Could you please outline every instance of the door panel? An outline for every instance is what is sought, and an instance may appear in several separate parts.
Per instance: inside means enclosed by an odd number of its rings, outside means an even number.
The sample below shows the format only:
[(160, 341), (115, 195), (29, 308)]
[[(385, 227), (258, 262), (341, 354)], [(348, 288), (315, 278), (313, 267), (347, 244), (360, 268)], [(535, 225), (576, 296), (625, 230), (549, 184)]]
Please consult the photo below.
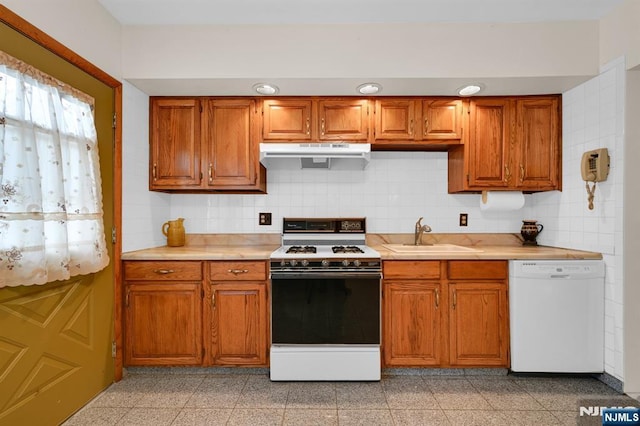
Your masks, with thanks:
[[(42, 424), (44, 412), (50, 424), (59, 424), (112, 383), (114, 378), (114, 363), (111, 350), (114, 337), (114, 252), (112, 244), (108, 244), (109, 255), (112, 260), (108, 267), (96, 274), (76, 277), (67, 281), (50, 283), (40, 286), (25, 286), (0, 289), (0, 425)], [(114, 224), (114, 135), (113, 122), (115, 90), (53, 53), (56, 49), (39, 45), (4, 24), (0, 24), (0, 48), (9, 54), (28, 63), (94, 97), (102, 182), (105, 229), (111, 229)], [(40, 33), (39, 40), (45, 44), (49, 38)], [(30, 25), (24, 31), (35, 30)]]
[(559, 155), (559, 145), (558, 100), (554, 98), (539, 100), (521, 100), (517, 101), (516, 113), (518, 118), (518, 151), (516, 156), (519, 160), (517, 173), (518, 177), (518, 185), (524, 189), (553, 188), (557, 186), (559, 165), (558, 159)]
[(507, 298), (505, 285), (498, 283), (465, 283), (463, 284), (450, 284), (449, 288), (451, 304), (450, 311), (450, 320), (451, 334), (450, 347), (451, 365), (486, 365), (507, 366), (508, 361)]
[(483, 99), (471, 102), (469, 165), (469, 187), (502, 187), (506, 186), (513, 172), (510, 168), (508, 160), (510, 137), (509, 101), (504, 99), (488, 100)]
[(221, 188), (230, 187), (240, 187), (255, 184), (257, 177), (256, 165), (253, 160), (255, 155), (254, 150), (255, 146), (252, 125), (251, 113), (254, 109), (252, 100), (214, 100), (207, 103), (205, 119), (206, 137), (209, 152), (208, 177), (208, 185)]
[(266, 365), (267, 341), (267, 326), (266, 289), (263, 283), (235, 283), (222, 283), (212, 285), (212, 294), (213, 322), (212, 333), (213, 355), (214, 364), (241, 365)]
[(412, 282), (392, 281), (385, 284), (385, 323), (384, 356), (386, 365), (440, 365), (440, 325), (439, 290), (440, 286), (438, 282)]
[(375, 111), (375, 140), (413, 140), (415, 136), (414, 128), (415, 124), (415, 101), (403, 99), (397, 100), (377, 100)]
[(366, 141), (369, 135), (368, 114), (368, 100), (320, 100), (318, 105), (320, 124), (320, 131), (319, 140), (350, 141)]

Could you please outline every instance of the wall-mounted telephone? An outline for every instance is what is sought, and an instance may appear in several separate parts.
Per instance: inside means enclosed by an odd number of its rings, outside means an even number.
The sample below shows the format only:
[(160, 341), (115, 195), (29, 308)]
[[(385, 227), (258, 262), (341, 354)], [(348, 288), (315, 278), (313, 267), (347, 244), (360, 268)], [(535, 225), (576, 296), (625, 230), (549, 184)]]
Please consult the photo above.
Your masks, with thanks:
[(582, 179), (588, 182), (601, 182), (606, 180), (608, 176), (610, 167), (610, 159), (607, 148), (603, 148), (585, 152), (582, 157), (581, 166)]
[[(610, 159), (607, 147), (594, 150), (588, 151), (583, 154), (581, 162), (581, 171), (582, 179), (586, 181), (586, 188), (588, 195), (588, 206), (590, 210), (593, 210), (596, 185), (596, 182), (601, 182), (606, 180), (608, 176), (610, 167)], [(593, 186), (589, 187), (589, 182), (593, 182)]]

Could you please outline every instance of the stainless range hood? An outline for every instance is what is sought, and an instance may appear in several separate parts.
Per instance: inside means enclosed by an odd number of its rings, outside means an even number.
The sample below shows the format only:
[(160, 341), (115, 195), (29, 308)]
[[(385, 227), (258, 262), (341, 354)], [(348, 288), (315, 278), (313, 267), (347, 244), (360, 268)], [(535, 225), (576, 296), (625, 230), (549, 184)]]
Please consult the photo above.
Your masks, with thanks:
[(371, 145), (363, 143), (260, 143), (260, 161), (265, 167), (276, 166), (283, 168), (289, 167), (327, 169), (334, 167), (342, 169), (364, 169), (370, 160)]

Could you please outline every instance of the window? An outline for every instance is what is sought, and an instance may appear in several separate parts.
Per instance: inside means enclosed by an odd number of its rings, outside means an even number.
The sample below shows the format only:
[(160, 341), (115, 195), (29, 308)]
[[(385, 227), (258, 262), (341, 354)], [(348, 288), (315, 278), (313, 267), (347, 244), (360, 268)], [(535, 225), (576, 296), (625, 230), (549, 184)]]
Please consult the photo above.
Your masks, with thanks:
[(93, 99), (69, 86), (0, 51), (0, 287), (37, 284), (66, 279), (76, 275), (97, 272), (109, 263), (104, 232), (101, 185), (97, 138), (93, 114)]

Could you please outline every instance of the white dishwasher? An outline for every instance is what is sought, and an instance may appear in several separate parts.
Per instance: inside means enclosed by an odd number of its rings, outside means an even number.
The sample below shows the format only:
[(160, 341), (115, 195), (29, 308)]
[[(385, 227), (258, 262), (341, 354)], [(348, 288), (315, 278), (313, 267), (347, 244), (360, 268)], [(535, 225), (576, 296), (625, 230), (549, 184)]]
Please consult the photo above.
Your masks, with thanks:
[(536, 261), (509, 261), (509, 291), (511, 370), (517, 372), (581, 373), (604, 372), (604, 262), (597, 260), (548, 260)]

